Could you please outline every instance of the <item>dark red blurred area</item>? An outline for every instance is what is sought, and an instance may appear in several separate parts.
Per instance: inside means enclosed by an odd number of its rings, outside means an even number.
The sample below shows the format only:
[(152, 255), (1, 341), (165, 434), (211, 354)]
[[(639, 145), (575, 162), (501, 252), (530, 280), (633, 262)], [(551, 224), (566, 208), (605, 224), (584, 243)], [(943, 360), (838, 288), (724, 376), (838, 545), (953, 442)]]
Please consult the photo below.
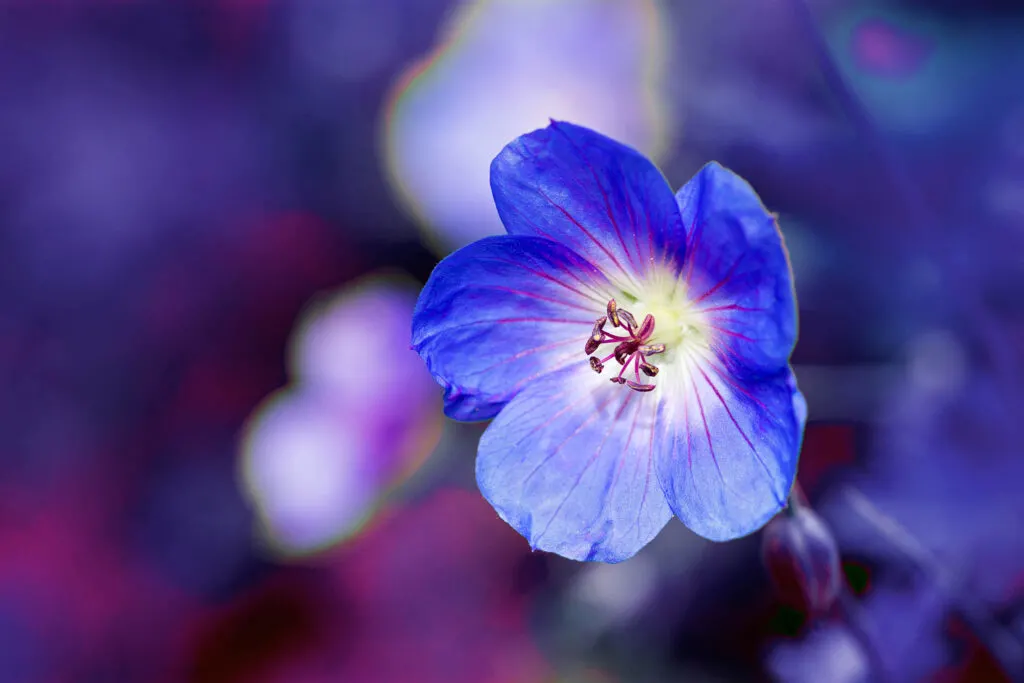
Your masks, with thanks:
[(492, 681), (496, 683), (542, 679), (548, 669), (528, 634), (529, 595), (516, 588), (515, 574), (521, 560), (530, 552), (524, 541), (498, 519), (484, 501), (471, 491), (448, 489), (400, 509), (385, 511), (359, 538), (321, 567), (285, 572), (222, 610), (210, 614), (196, 631), (191, 680), (200, 681), (349, 681)]

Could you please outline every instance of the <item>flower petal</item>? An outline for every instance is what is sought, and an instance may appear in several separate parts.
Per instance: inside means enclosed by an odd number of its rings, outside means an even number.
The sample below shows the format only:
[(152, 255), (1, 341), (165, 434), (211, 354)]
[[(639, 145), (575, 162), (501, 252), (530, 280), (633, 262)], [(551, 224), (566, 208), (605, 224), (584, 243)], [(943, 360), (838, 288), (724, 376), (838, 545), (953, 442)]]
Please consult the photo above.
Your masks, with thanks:
[(653, 397), (610, 382), (606, 375), (597, 375), (590, 370), (573, 368), (533, 383), (505, 407), (481, 438), (476, 470), (480, 490), (504, 520), (526, 537), (533, 548), (554, 552), (574, 560), (618, 562), (633, 556), (661, 530), (672, 514), (658, 483), (654, 468), (655, 444), (653, 433), (657, 404)]
[(766, 210), (749, 184), (736, 174), (713, 162), (704, 166), (676, 195), (687, 230), (686, 261), (681, 273), (687, 283), (691, 300), (699, 310), (703, 310), (716, 342), (716, 351), (738, 365), (737, 371), (755, 376), (775, 374), (787, 365), (797, 337), (797, 313), (792, 274), (787, 253), (774, 216)]
[(658, 478), (674, 513), (693, 531), (711, 540), (722, 541), (740, 537), (757, 530), (782, 509), (794, 481), (806, 414), (806, 404), (788, 367), (774, 376), (754, 383), (739, 380), (710, 353), (700, 356), (695, 353), (678, 366), (661, 373), (662, 399), (655, 450)]
[(499, 215), (509, 234), (542, 236), (563, 243), (596, 265), (622, 286), (633, 285), (657, 262), (661, 263), (667, 254), (676, 255), (685, 243), (685, 231), (670, 187), (658, 169), (637, 151), (586, 128), (553, 120), (550, 126), (519, 137), (504, 148), (491, 164), (491, 185)]
[(543, 238), (505, 235), (485, 238), (451, 254), (436, 267), (420, 295), (413, 316), (412, 347), (423, 357), (432, 375), (445, 389), (445, 414), (459, 420), (488, 420), (527, 383), (572, 363), (587, 366), (584, 347), (596, 319), (604, 313), (611, 286), (596, 268), (562, 245)]

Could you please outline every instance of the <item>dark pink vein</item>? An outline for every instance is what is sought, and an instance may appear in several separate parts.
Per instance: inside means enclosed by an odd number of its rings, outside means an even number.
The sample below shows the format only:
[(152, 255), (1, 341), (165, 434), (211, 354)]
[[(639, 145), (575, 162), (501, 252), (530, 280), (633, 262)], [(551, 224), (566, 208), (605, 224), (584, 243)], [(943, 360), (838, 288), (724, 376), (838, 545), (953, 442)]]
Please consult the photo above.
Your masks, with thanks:
[(445, 327), (441, 327), (419, 340), (417, 345), (422, 345), (443, 333), (452, 329), (457, 329), (485, 325), (505, 324), (521, 322), (536, 322), (566, 324), (586, 325), (592, 327), (593, 321), (586, 321), (563, 319), (528, 317), (521, 318), (506, 318), (486, 320), (479, 320), (467, 322), (456, 323)]
[[(558, 127), (555, 129), (562, 134), (573, 148), (590, 172), (595, 183), (603, 199), (609, 220), (614, 228), (620, 244), (624, 253), (629, 260), (631, 265), (636, 269), (636, 266), (626, 245), (619, 225), (614, 215), (608, 194), (600, 180), (597, 173), (590, 160), (582, 151), (576, 143), (562, 128)], [(586, 194), (585, 189), (578, 179), (573, 176), (578, 188)]]
[(763, 321), (759, 319), (750, 321), (749, 316), (742, 316), (738, 318), (732, 317), (725, 313), (713, 313), (706, 316), (707, 320), (716, 321), (734, 326), (738, 325), (750, 327), (756, 325), (760, 327)]
[(525, 213), (513, 203), (508, 203), (505, 205), (510, 208), (528, 225), (540, 236), (557, 243), (561, 243), (561, 241), (553, 237), (539, 226), (533, 221), (529, 219)]
[(541, 377), (566, 368), (574, 364), (578, 364), (587, 365), (581, 361), (586, 357), (581, 353), (573, 353), (572, 355), (564, 357), (555, 362), (554, 366), (536, 373), (519, 381), (509, 390), (509, 394), (517, 393), (524, 385)]
[(747, 336), (742, 334), (725, 328), (720, 326), (714, 325), (708, 326), (713, 330), (724, 333), (724, 334), (744, 340), (750, 342), (756, 342), (761, 340), (751, 338)]
[(484, 325), (492, 325), (525, 322), (532, 322), (566, 324), (583, 325), (589, 328), (593, 327), (593, 320), (589, 321), (554, 318), (527, 317), (519, 318), (505, 318), (478, 320), (454, 323), (440, 326), (429, 334), (425, 335), (417, 341), (417, 346), (422, 346), (432, 339), (451, 330)]
[[(658, 402), (651, 401), (652, 413), (650, 429), (649, 448), (646, 470), (644, 488), (634, 524), (639, 536), (640, 533), (640, 518), (645, 505), (649, 489), (651, 470), (653, 458), (653, 443), (655, 426), (657, 422), (656, 417)], [(635, 428), (636, 419), (635, 415), (633, 425)], [(640, 411), (638, 407), (637, 417)], [(632, 437), (632, 427), (630, 435)]]
[[(522, 488), (524, 490), (534, 475), (552, 459), (560, 453), (565, 444), (574, 438), (588, 425), (599, 416), (600, 413), (612, 399), (610, 397), (605, 403), (600, 406), (594, 411), (582, 422), (577, 426), (575, 430), (554, 448), (551, 453), (538, 464), (523, 481)], [(545, 422), (544, 427), (551, 423), (551, 419)], [(519, 440), (516, 445), (522, 442)]]
[(689, 416), (689, 400), (684, 398), (684, 422), (686, 434), (687, 448), (687, 457), (689, 477), (689, 484), (693, 489), (695, 496), (703, 507), (707, 506), (694, 479), (692, 453), (692, 431), (690, 427)]
[[(631, 189), (628, 184), (624, 193), (630, 221), (633, 233), (636, 255), (642, 268), (638, 268), (639, 272), (646, 274), (649, 268), (649, 264), (645, 260), (640, 244), (639, 232), (640, 228), (633, 203), (634, 196)], [(646, 206), (646, 204), (641, 203), (641, 206)], [(647, 214), (646, 209), (643, 213)]]
[(587, 325), (592, 327), (593, 321), (558, 318), (530, 317), (521, 317), (519, 318), (504, 318), (485, 320), (481, 320), (455, 324), (450, 327), (455, 328), (499, 323), (504, 324), (519, 322), (535, 322), (554, 323), (577, 324)]
[(690, 287), (692, 275), (694, 271), (697, 253), (704, 226), (704, 222), (697, 223), (698, 217), (695, 212), (691, 226), (691, 230), (687, 240), (686, 252), (683, 257), (689, 261), (689, 265), (685, 280), (686, 285)]
[(604, 434), (600, 443), (597, 449), (582, 469), (571, 487), (550, 517), (542, 532), (532, 541), (536, 544), (545, 535), (565, 504), (572, 495), (589, 469), (600, 456), (611, 434), (617, 426), (617, 421), (626, 405), (629, 401), (624, 401), (614, 419), (610, 422), (609, 427)]
[(729, 310), (748, 312), (766, 312), (768, 309), (758, 308), (754, 308), (744, 307), (737, 304), (730, 304), (726, 305), (723, 305), (696, 309), (699, 312), (707, 312)]
[(490, 290), (501, 291), (520, 296), (545, 301), (580, 310), (591, 312), (593, 309), (587, 307), (576, 303), (527, 291), (499, 285), (482, 285), (476, 287), (477, 290)]
[(690, 381), (694, 391), (694, 395), (697, 400), (708, 441), (709, 449), (713, 462), (723, 484), (724, 488), (729, 490), (742, 499), (746, 499), (746, 496), (732, 488), (725, 478), (723, 474), (712, 446), (712, 441), (703, 406), (696, 384), (691, 373)]
[[(594, 294), (600, 299), (601, 294), (596, 287), (594, 283), (585, 282), (579, 275), (565, 264), (555, 262), (553, 265), (562, 272), (571, 277), (581, 284), (590, 287)], [(603, 275), (603, 272), (596, 266), (588, 261), (586, 263)], [(583, 256), (577, 255), (581, 260), (585, 260)]]
[(737, 259), (730, 268), (723, 278), (713, 287), (691, 302), (693, 304), (697, 304), (716, 293), (720, 289), (727, 284), (734, 274), (736, 269), (740, 263), (740, 259)]
[[(582, 297), (596, 302), (603, 306), (605, 302), (602, 302), (595, 291), (585, 292), (541, 271), (532, 269), (521, 263), (495, 257), (490, 257), (493, 261), (521, 268), (532, 274), (556, 284)], [(581, 285), (592, 288), (592, 286), (581, 279), (570, 270), (564, 269), (561, 265), (556, 265), (559, 269), (573, 277)]]
[(697, 401), (705, 431), (709, 448), (709, 451), (715, 467), (724, 485), (726, 485), (725, 479), (714, 451), (712, 440), (703, 405), (699, 395), (698, 389), (691, 373), (689, 378), (695, 397)]
[(730, 346), (719, 343), (716, 341), (710, 348), (714, 357), (718, 357), (724, 364), (727, 359), (719, 357), (718, 353), (720, 352), (724, 353), (733, 363), (739, 366), (744, 366), (746, 362), (746, 359), (740, 357)]
[(708, 364), (714, 372), (726, 382), (735, 390), (739, 392), (746, 398), (752, 401), (766, 412), (770, 414), (768, 407), (759, 399), (755, 396), (745, 387), (731, 376), (726, 369), (720, 368), (713, 362)]
[[(738, 423), (727, 403), (717, 388), (704, 371), (699, 365), (698, 368), (706, 382), (721, 403), (727, 414), (741, 436), (751, 450), (754, 456), (761, 466), (769, 480), (769, 486), (772, 479), (772, 475), (768, 467), (748, 436)], [(774, 496), (774, 489), (772, 489), (773, 494)]]
[(527, 349), (512, 355), (484, 368), (475, 371), (471, 374), (480, 374), (491, 370), (524, 357), (552, 349), (554, 348), (572, 343), (579, 343), (579, 340), (574, 338), (551, 343)]
[[(500, 460), (499, 467), (503, 465), (511, 456), (516, 454), (518, 446), (524, 441), (541, 430), (551, 425), (556, 419), (575, 408), (581, 403), (589, 397), (585, 396), (574, 402), (569, 402), (566, 406), (534, 427), (525, 434), (519, 437)], [(567, 390), (555, 395), (549, 399), (557, 399), (566, 395), (571, 392)]]
[[(645, 219), (647, 226), (648, 247), (647, 260), (645, 263), (645, 273), (650, 272), (650, 264), (653, 260), (655, 252), (653, 235), (654, 231), (651, 222), (650, 210), (645, 210), (644, 213)], [(646, 201), (643, 206), (650, 206)]]
[(629, 278), (629, 273), (612, 253), (608, 250), (606, 246), (591, 233), (574, 217), (565, 209), (559, 205), (546, 195), (542, 190), (538, 189), (538, 193), (554, 207), (557, 209), (567, 218), (597, 246), (602, 252), (606, 254), (621, 272)]
[[(625, 445), (619, 458), (613, 478), (609, 487), (609, 491), (613, 490), (623, 467), (629, 444), (632, 437), (633, 431), (636, 425), (639, 410), (634, 412), (634, 416), (628, 437)], [(636, 393), (634, 392), (629, 392), (626, 397), (619, 411), (620, 415)]]

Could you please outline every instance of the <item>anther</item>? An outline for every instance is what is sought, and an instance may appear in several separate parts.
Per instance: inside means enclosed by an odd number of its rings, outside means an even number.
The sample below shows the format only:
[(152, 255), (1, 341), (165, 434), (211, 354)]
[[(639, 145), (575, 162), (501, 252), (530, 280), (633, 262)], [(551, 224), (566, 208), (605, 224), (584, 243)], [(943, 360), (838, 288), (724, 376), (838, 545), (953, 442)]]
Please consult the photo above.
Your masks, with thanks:
[(601, 373), (604, 367), (602, 362), (597, 358), (592, 355), (589, 359), (591, 368), (597, 373)]
[(622, 324), (624, 324), (631, 333), (636, 329), (637, 325), (635, 318), (628, 310), (620, 309), (617, 314)]
[(628, 380), (620, 376), (618, 376), (610, 378), (610, 381), (617, 384), (626, 384)]
[(636, 333), (636, 337), (641, 340), (644, 340), (650, 337), (654, 330), (655, 324), (654, 318), (651, 314), (647, 314), (644, 319), (639, 329)]
[(613, 327), (621, 327), (620, 322), (617, 305), (615, 299), (610, 299), (607, 305), (607, 318), (611, 323)]
[(604, 339), (603, 327), (606, 321), (605, 316), (597, 319), (594, 325), (591, 336), (588, 339), (585, 346), (585, 352), (588, 356), (594, 353)]
[(662, 342), (657, 344), (647, 345), (643, 345), (639, 346), (638, 351), (645, 355), (649, 355), (658, 354), (664, 352), (666, 347)]
[(639, 392), (647, 392), (652, 391), (656, 386), (652, 384), (641, 384), (631, 380), (625, 380), (625, 383), (629, 388)]
[(652, 377), (656, 376), (660, 369), (646, 362), (640, 362), (639, 366), (641, 371), (643, 371), (647, 376)]

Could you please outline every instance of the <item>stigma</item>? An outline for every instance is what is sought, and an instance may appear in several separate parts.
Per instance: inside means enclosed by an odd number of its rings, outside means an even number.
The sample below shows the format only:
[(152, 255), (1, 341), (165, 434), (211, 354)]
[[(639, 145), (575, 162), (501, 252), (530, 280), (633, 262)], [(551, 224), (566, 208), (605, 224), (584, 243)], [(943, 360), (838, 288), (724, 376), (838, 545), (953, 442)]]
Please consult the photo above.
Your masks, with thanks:
[[(616, 300), (612, 299), (607, 303), (606, 314), (595, 321), (592, 331), (585, 344), (585, 352), (589, 357), (590, 367), (599, 374), (603, 371), (605, 363), (613, 359), (620, 364), (621, 368), (617, 376), (610, 378), (613, 383), (622, 385), (639, 392), (648, 392), (654, 389), (656, 385), (641, 380), (641, 373), (650, 379), (658, 375), (658, 368), (649, 362), (648, 357), (665, 351), (665, 344), (649, 344), (655, 328), (655, 318), (648, 313), (640, 324), (628, 310), (618, 308)], [(595, 353), (602, 345), (615, 344), (613, 352), (603, 358), (598, 358)], [(615, 334), (606, 330), (605, 326), (610, 324), (615, 330)], [(633, 380), (625, 375), (632, 366)]]

